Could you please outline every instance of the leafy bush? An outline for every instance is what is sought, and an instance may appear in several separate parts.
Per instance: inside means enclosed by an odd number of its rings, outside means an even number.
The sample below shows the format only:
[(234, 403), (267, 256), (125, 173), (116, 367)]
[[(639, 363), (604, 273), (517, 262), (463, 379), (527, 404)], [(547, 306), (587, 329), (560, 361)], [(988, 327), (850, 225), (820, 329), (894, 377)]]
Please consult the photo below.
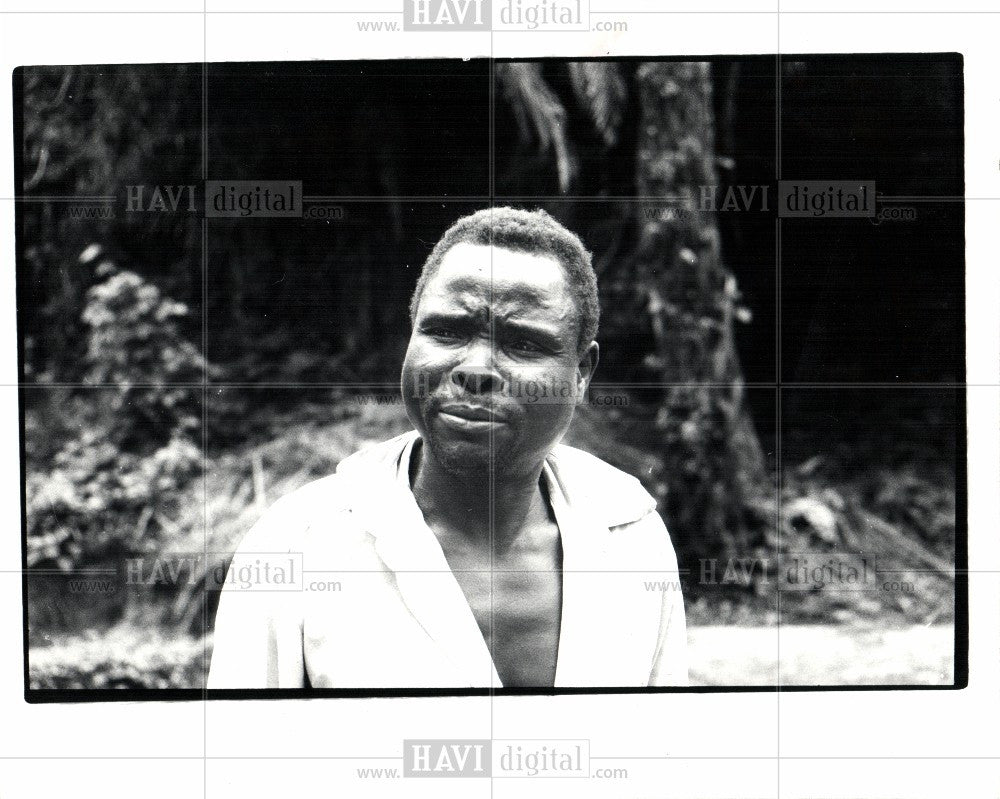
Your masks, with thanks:
[(196, 348), (181, 336), (177, 322), (187, 315), (187, 308), (162, 296), (158, 289), (131, 272), (119, 271), (105, 262), (97, 272), (106, 279), (89, 290), (83, 318), (89, 330), (85, 381), (94, 387), (79, 389), (74, 396), (54, 395), (65, 406), (57, 410), (72, 420), (66, 427), (73, 431), (44, 468), (29, 470), (27, 482), (28, 566), (48, 566), (64, 570), (157, 549), (157, 536), (177, 510), (180, 492), (200, 471), (201, 396), (198, 386), (208, 366)]
[(211, 651), (211, 638), (199, 639), (186, 636), (169, 637), (159, 632), (134, 628), (124, 625), (102, 634), (91, 631), (79, 636), (66, 637), (44, 647), (33, 647), (30, 652), (29, 683), (33, 689), (183, 688), (198, 689), (204, 687), (207, 661)]
[(161, 444), (176, 434), (193, 435), (199, 430), (200, 416), (199, 394), (192, 388), (206, 378), (207, 363), (195, 347), (181, 335), (178, 323), (189, 314), (187, 306), (162, 296), (158, 289), (133, 272), (116, 270), (110, 263), (98, 266), (98, 274), (108, 278), (89, 289), (82, 317), (89, 330), (87, 359), (89, 367), (83, 382), (99, 385), (113, 384), (118, 391), (112, 395), (113, 424), (108, 431), (123, 448), (138, 450), (152, 442)]

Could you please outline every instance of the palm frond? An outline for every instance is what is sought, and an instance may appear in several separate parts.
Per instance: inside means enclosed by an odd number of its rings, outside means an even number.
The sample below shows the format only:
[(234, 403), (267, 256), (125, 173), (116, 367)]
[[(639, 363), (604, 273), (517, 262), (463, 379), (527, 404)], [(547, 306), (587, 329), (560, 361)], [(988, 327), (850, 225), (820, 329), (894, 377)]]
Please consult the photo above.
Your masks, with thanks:
[(588, 113), (598, 132), (609, 147), (615, 144), (622, 119), (623, 107), (627, 97), (627, 85), (617, 64), (604, 62), (573, 62), (568, 65), (572, 86), (580, 102)]
[(565, 194), (577, 169), (566, 134), (566, 112), (559, 99), (545, 81), (538, 63), (505, 63), (496, 65), (496, 75), (503, 94), (515, 115), (522, 139), (529, 140), (536, 136), (542, 150), (554, 149), (560, 189)]

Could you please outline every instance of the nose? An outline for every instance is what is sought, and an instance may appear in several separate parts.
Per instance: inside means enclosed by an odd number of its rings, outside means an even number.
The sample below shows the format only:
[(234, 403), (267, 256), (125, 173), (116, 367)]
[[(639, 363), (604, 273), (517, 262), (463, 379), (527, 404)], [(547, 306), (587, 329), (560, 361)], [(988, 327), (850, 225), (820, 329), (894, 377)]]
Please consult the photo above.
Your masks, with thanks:
[(451, 382), (460, 389), (473, 394), (487, 394), (500, 391), (503, 384), (503, 379), (493, 365), (492, 349), (488, 342), (483, 342), (468, 352), (462, 362), (454, 368), (451, 374)]

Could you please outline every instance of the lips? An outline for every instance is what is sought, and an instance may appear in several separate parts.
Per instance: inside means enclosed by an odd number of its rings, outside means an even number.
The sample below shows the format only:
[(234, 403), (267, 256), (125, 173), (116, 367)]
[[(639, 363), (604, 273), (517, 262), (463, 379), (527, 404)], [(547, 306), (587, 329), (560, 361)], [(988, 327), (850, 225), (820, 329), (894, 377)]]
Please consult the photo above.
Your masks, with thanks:
[(503, 417), (494, 410), (487, 407), (462, 404), (449, 404), (442, 406), (439, 410), (440, 413), (466, 421), (471, 422), (490, 422), (497, 423), (505, 421)]

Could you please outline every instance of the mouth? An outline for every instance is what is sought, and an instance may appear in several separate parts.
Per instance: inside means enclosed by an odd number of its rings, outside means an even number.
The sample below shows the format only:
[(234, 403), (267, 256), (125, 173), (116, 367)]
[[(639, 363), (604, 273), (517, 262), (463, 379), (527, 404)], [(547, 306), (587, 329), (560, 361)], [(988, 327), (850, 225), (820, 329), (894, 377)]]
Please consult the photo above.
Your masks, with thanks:
[(505, 419), (495, 411), (487, 407), (459, 404), (450, 404), (441, 407), (438, 413), (439, 417), (451, 426), (468, 429), (472, 429), (505, 423)]

